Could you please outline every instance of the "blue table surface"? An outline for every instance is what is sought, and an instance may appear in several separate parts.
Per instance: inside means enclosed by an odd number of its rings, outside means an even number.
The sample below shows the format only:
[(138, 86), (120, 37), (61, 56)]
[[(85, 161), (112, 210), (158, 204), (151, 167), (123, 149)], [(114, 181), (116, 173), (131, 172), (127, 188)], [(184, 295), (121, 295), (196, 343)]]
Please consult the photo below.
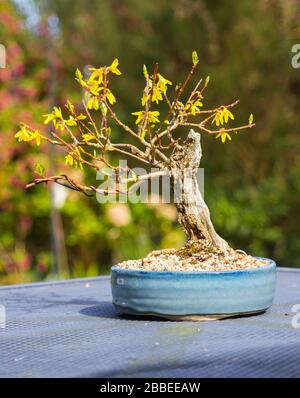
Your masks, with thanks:
[(0, 287), (0, 304), (6, 313), (6, 328), (0, 328), (0, 377), (262, 377), (300, 377), (300, 328), (294, 327), (300, 323), (292, 309), (295, 304), (300, 304), (300, 270), (279, 267), (275, 300), (274, 304), (265, 314), (206, 322), (179, 322), (150, 318), (122, 317), (117, 315), (111, 302), (110, 283), (109, 277), (88, 278), (63, 281)]

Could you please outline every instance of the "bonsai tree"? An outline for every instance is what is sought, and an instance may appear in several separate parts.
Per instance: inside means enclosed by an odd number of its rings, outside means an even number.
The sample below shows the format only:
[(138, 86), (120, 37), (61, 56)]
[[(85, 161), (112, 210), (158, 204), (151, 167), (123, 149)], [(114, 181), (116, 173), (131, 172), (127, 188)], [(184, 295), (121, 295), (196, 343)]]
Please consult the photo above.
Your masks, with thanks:
[[(135, 117), (133, 126), (125, 124), (119, 117), (114, 109), (116, 98), (111, 89), (111, 82), (114, 75), (121, 75), (118, 58), (109, 65), (96, 68), (89, 68), (89, 74), (86, 78), (78, 68), (76, 72), (76, 79), (83, 91), (84, 98), (80, 111), (68, 100), (63, 111), (60, 107), (54, 107), (53, 111), (45, 116), (45, 124), (50, 126), (46, 134), (23, 123), (15, 136), (20, 141), (32, 141), (39, 145), (44, 141), (65, 149), (65, 164), (71, 167), (92, 168), (97, 172), (108, 168), (116, 178), (114, 187), (105, 189), (77, 182), (66, 174), (45, 176), (41, 166), (37, 166), (41, 176), (28, 185), (28, 188), (43, 183), (54, 182), (89, 195), (127, 194), (144, 181), (164, 175), (169, 176), (174, 196), (174, 201), (178, 211), (178, 220), (188, 237), (188, 243), (179, 253), (203, 252), (225, 256), (234, 252), (225, 240), (218, 235), (211, 220), (209, 210), (200, 192), (196, 176), (202, 155), (200, 133), (209, 135), (224, 143), (231, 140), (234, 133), (238, 133), (254, 126), (252, 114), (246, 124), (236, 127), (229, 127), (228, 123), (235, 118), (232, 109), (238, 104), (239, 100), (212, 108), (207, 107), (204, 97), (210, 78), (200, 79), (195, 86), (190, 89), (189, 84), (198, 66), (198, 57), (195, 50), (192, 54), (191, 69), (182, 83), (175, 85), (160, 73), (157, 62), (151, 74), (144, 65), (143, 70), (145, 82), (141, 98), (141, 108), (131, 114)], [(122, 177), (122, 167), (111, 164), (110, 152), (118, 153), (121, 158), (132, 158), (141, 162), (149, 168), (155, 168), (159, 170), (138, 176), (128, 167), (127, 179)], [(119, 126), (130, 139), (125, 142), (114, 142), (114, 126)], [(188, 132), (185, 138), (175, 133), (181, 127)], [(164, 114), (160, 107), (163, 103), (166, 110)]]

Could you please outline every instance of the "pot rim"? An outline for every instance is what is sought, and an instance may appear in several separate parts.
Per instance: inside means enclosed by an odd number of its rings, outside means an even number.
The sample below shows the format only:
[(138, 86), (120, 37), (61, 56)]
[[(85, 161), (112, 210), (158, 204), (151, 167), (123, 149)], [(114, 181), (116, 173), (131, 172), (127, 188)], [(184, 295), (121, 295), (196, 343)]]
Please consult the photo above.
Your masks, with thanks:
[(168, 271), (148, 270), (132, 269), (128, 269), (122, 268), (117, 265), (111, 266), (111, 271), (116, 271), (119, 273), (134, 275), (142, 275), (147, 276), (145, 275), (165, 276), (169, 275), (170, 276), (189, 276), (212, 275), (218, 275), (222, 274), (227, 275), (227, 274), (236, 275), (245, 274), (249, 273), (250, 274), (267, 271), (271, 269), (276, 269), (276, 264), (274, 260), (268, 258), (260, 257), (254, 257), (256, 258), (269, 261), (267, 262), (269, 263), (261, 267), (243, 269), (235, 270), (211, 271)]

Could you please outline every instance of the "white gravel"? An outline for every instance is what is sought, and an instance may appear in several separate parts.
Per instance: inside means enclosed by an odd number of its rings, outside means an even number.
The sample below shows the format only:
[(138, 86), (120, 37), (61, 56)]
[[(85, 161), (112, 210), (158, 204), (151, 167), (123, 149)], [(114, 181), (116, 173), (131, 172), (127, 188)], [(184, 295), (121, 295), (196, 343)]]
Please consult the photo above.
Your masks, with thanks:
[(188, 271), (215, 271), (240, 270), (263, 267), (269, 263), (265, 260), (261, 260), (240, 252), (234, 251), (226, 256), (222, 256), (215, 254), (194, 254), (188, 257), (183, 257), (177, 254), (175, 249), (172, 249), (164, 251), (151, 253), (143, 259), (125, 261), (118, 264), (119, 267), (126, 269), (151, 270), (154, 271), (179, 271), (183, 272)]

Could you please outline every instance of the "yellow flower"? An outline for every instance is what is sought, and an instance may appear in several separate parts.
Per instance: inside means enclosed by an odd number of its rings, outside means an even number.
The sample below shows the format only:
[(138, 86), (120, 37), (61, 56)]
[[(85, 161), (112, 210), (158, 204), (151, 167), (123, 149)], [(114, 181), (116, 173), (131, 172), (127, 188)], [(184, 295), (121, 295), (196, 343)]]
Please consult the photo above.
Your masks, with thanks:
[(45, 118), (44, 124), (48, 124), (51, 120), (52, 121), (55, 127), (63, 131), (65, 129), (60, 121), (63, 120), (62, 112), (60, 107), (54, 107), (52, 113), (43, 115)]
[(21, 141), (27, 142), (31, 141), (35, 139), (36, 141), (37, 146), (40, 146), (41, 142), (42, 137), (43, 138), (39, 130), (31, 131), (27, 129), (26, 125), (22, 124), (20, 127), (20, 130), (13, 136), (16, 138), (18, 138), (18, 142), (23, 142)]
[(44, 124), (47, 124), (51, 121), (55, 120), (55, 116), (51, 113), (49, 114), (42, 115), (46, 118), (45, 119)]
[(166, 92), (167, 88), (167, 85), (172, 85), (172, 82), (163, 77), (161, 74), (157, 74), (158, 82), (158, 87), (162, 92)]
[(212, 121), (212, 124), (215, 123), (217, 127), (218, 126), (223, 125), (223, 124), (228, 122), (229, 118), (233, 120), (234, 120), (234, 118), (233, 114), (224, 106), (217, 110), (217, 111)]
[(89, 88), (88, 84), (87, 83), (83, 78), (83, 75), (81, 71), (77, 68), (75, 74), (75, 79), (83, 88), (88, 90)]
[(150, 94), (146, 94), (146, 90), (144, 90), (143, 95), (141, 99), (142, 106), (145, 106), (150, 97)]
[(18, 138), (18, 142), (22, 142), (22, 141), (26, 142), (31, 140), (31, 132), (27, 130), (26, 126), (23, 124), (21, 124), (20, 129), (14, 136), (16, 138)]
[(217, 125), (215, 126), (220, 126), (220, 124), (223, 124), (223, 113), (221, 111), (217, 111), (212, 121), (212, 125), (214, 123)]
[(77, 126), (77, 123), (74, 117), (72, 116), (70, 116), (68, 120), (65, 120), (66, 125), (71, 126)]
[(223, 144), (226, 140), (227, 138), (230, 142), (231, 141), (231, 137), (230, 134), (224, 131), (223, 131), (219, 133), (218, 133), (216, 137), (216, 139), (220, 137), (221, 137), (221, 140)]
[(249, 124), (252, 124), (253, 122), (253, 114), (250, 114), (249, 119)]
[(137, 116), (137, 119), (135, 123), (138, 124), (142, 121), (143, 121), (146, 114), (149, 121), (149, 122), (154, 123), (159, 123), (158, 115), (159, 117), (160, 113), (157, 111), (149, 111), (147, 114), (146, 111), (136, 111), (138, 112), (134, 112), (131, 114)]
[(203, 104), (200, 100), (201, 97), (202, 99), (202, 96), (198, 96), (200, 97), (193, 102), (191, 101), (187, 102), (186, 107), (185, 105), (185, 110), (189, 112), (190, 113), (195, 116), (195, 115), (200, 113), (200, 111), (199, 107), (202, 107), (203, 105)]
[(155, 85), (153, 88), (151, 101), (154, 102), (156, 102), (158, 104), (159, 101), (163, 100), (162, 93), (164, 92), (157, 86), (159, 85)]
[(103, 76), (104, 68), (102, 67), (98, 68), (89, 68), (89, 70), (93, 72), (91, 74), (88, 81), (90, 83), (96, 80), (97, 78), (97, 83), (100, 84), (101, 84), (103, 80)]
[(119, 61), (117, 58), (115, 59), (114, 59), (112, 63), (108, 68), (109, 71), (117, 75), (121, 75), (121, 71), (118, 69)]
[(34, 138), (36, 141), (36, 145), (39, 146), (40, 146), (42, 137), (39, 131), (40, 130), (35, 130), (32, 135), (32, 139), (31, 137), (32, 141)]
[(157, 111), (152, 111), (148, 112), (148, 117), (150, 122), (155, 123), (159, 123), (158, 115), (159, 117), (160, 113)]
[(177, 100), (176, 102), (176, 106), (180, 112), (181, 113), (183, 112), (184, 113), (185, 106), (182, 102)]
[(145, 112), (143, 111), (136, 111), (138, 112), (134, 112), (131, 114), (137, 116), (137, 119), (135, 123), (138, 124), (142, 121), (143, 117)]
[(97, 97), (95, 96), (90, 96), (88, 100), (86, 105), (87, 107), (87, 109), (93, 109), (98, 110), (99, 108), (99, 101)]
[(76, 118), (78, 120), (84, 120), (88, 117), (86, 116), (81, 113), (82, 114), (77, 115)]
[(74, 162), (74, 160), (73, 156), (69, 153), (65, 156), (65, 164), (68, 165), (73, 166)]
[(111, 103), (109, 104), (114, 104), (116, 102), (116, 98), (115, 97), (109, 89), (106, 89), (105, 91), (105, 95), (108, 100)]
[(99, 95), (100, 91), (101, 91), (105, 88), (99, 86), (98, 83), (94, 82), (91, 86), (89, 86), (88, 90), (91, 94), (96, 96)]
[(224, 119), (225, 123), (227, 123), (229, 118), (233, 120), (234, 120), (234, 117), (232, 113), (225, 107), (224, 107), (223, 111)]
[(65, 128), (62, 122), (55, 122), (54, 125), (55, 123), (55, 128), (61, 131), (64, 131), (65, 129)]
[(81, 71), (77, 68), (75, 72), (75, 75), (76, 79), (79, 83), (83, 81), (83, 75)]
[(66, 105), (65, 105), (68, 110), (72, 113), (74, 112), (74, 106), (71, 101), (67, 100), (67, 101)]
[(76, 147), (74, 151), (69, 152), (65, 157), (65, 164), (77, 168), (78, 166), (79, 164), (79, 166), (82, 171), (83, 167), (82, 162), (81, 163), (80, 151), (78, 147)]
[(88, 133), (87, 134), (83, 134), (82, 136), (83, 140), (87, 142), (95, 138), (92, 134)]

